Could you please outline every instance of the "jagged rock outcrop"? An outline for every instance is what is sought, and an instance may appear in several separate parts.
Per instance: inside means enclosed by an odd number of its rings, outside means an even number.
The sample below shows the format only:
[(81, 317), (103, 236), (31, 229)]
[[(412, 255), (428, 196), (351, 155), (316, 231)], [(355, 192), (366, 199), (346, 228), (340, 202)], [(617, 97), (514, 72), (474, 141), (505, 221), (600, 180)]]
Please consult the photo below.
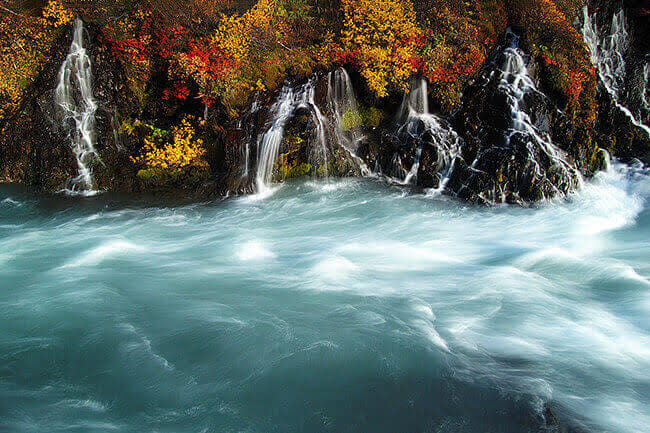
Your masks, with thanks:
[(462, 159), (457, 163), (449, 185), (450, 191), (465, 200), (488, 203), (499, 202), (520, 203), (539, 200), (570, 192), (578, 186), (580, 179), (579, 166), (569, 154), (574, 140), (570, 130), (565, 129), (563, 135), (553, 134), (558, 124), (567, 127), (564, 115), (538, 88), (534, 74), (534, 65), (529, 69), (527, 56), (518, 46), (518, 36), (508, 33), (503, 47), (464, 94), (462, 108), (455, 114), (454, 123), (457, 131), (464, 141), (462, 148)]

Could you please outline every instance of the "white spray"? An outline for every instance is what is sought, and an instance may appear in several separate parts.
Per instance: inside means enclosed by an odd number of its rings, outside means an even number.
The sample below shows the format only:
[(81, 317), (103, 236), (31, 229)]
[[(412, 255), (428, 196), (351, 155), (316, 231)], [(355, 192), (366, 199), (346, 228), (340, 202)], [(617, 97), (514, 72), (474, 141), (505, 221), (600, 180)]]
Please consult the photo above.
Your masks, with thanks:
[(77, 19), (74, 24), (74, 33), (68, 56), (59, 70), (57, 86), (55, 90), (55, 101), (62, 113), (64, 124), (67, 124), (71, 119), (74, 123), (74, 129), (70, 131), (70, 138), (73, 151), (75, 155), (78, 167), (78, 176), (71, 180), (67, 189), (68, 193), (94, 194), (91, 164), (99, 158), (94, 146), (95, 138), (95, 115), (97, 108), (97, 104), (93, 97), (91, 61), (83, 45), (84, 28), (81, 20)]

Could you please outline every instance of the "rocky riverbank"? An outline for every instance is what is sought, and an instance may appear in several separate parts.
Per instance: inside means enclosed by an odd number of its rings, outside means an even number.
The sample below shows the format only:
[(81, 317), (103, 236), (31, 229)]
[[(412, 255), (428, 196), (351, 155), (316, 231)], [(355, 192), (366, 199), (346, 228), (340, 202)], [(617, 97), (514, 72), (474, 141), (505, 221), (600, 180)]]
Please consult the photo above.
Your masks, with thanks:
[[(476, 203), (524, 203), (566, 194), (603, 167), (605, 154), (649, 161), (648, 46), (642, 30), (648, 21), (648, 11), (632, 2), (577, 2), (509, 1), (506, 10), (500, 2), (479, 1), (459, 7), (450, 1), (416, 2), (389, 0), (368, 6), (362, 0), (298, 2), (268, 1), (230, 4), (216, 12), (199, 9), (191, 20), (177, 10), (118, 2), (110, 8), (94, 3), (50, 1), (45, 9), (17, 9), (3, 15), (3, 29), (13, 24), (50, 38), (38, 45), (38, 65), (7, 70), (7, 76), (21, 72), (24, 79), (4, 84), (5, 99), (0, 117), (0, 181), (26, 183), (42, 190), (81, 193), (96, 191), (168, 193), (202, 198), (251, 193), (288, 178), (376, 175), (393, 182), (426, 188)], [(70, 105), (67, 118), (55, 95), (65, 62), (73, 49), (84, 49), (92, 72), (86, 84), (75, 78), (67, 81)], [(19, 49), (3, 40), (5, 51), (12, 61), (26, 60)], [(74, 182), (86, 168), (93, 178), (89, 187)], [(74, 16), (83, 28), (80, 41), (73, 41)], [(91, 86), (92, 98), (82, 98), (82, 85)], [(396, 8), (391, 12), (382, 11), (379, 3)], [(78, 65), (66, 72), (76, 77)], [(182, 7), (198, 7), (195, 1)]]

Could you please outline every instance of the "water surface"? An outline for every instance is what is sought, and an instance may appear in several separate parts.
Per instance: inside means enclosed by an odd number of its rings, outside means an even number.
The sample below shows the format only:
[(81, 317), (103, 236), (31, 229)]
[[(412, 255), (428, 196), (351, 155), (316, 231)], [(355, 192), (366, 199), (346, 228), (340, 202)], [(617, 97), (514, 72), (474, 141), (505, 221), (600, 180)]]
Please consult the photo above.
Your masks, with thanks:
[(0, 188), (0, 431), (17, 432), (535, 432), (544, 431), (544, 407), (550, 405), (563, 422), (592, 431), (644, 432), (650, 424), (650, 209), (650, 178), (640, 169), (616, 165), (569, 198), (530, 207), (472, 207), (450, 199), (427, 196), (372, 180), (340, 180), (288, 183), (265, 195), (188, 205), (100, 196), (92, 198), (43, 197), (9, 186)]

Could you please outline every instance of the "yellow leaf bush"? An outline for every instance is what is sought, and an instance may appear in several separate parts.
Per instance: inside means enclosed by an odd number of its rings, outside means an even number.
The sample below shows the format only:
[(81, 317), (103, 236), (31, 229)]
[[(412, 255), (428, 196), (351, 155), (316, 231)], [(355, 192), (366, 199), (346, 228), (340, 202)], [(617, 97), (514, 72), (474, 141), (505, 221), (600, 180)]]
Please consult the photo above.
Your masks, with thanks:
[(42, 15), (46, 25), (49, 25), (55, 28), (59, 27), (66, 24), (70, 22), (74, 17), (73, 13), (66, 8), (62, 3), (61, 0), (50, 0), (43, 9)]
[(361, 74), (365, 78), (370, 89), (379, 97), (387, 96), (389, 87), (393, 86), (400, 89), (405, 89), (411, 74), (410, 58), (414, 56), (416, 49), (416, 37), (421, 32), (416, 24), (415, 13), (410, 0), (342, 0), (342, 5), (344, 16), (344, 27), (342, 33), (342, 41), (345, 47), (355, 53)]
[(155, 128), (151, 128), (152, 133), (144, 139), (143, 155), (133, 159), (135, 163), (143, 165), (148, 168), (172, 169), (181, 169), (190, 166), (203, 167), (207, 167), (207, 163), (205, 160), (206, 153), (202, 139), (195, 138), (195, 131), (189, 120), (186, 118), (181, 121), (180, 125), (173, 127), (168, 141), (164, 140), (168, 134), (158, 132)]

